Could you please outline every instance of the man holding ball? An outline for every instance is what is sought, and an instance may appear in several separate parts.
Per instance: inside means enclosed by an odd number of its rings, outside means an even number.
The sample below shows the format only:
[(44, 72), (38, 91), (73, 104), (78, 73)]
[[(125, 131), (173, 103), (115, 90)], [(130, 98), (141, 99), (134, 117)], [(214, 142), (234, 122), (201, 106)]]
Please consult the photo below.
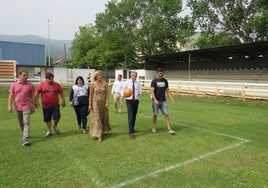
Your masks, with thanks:
[[(132, 71), (130, 80), (126, 81), (124, 85), (122, 93), (126, 98), (126, 102), (128, 117), (128, 121), (129, 133), (130, 139), (135, 139), (134, 129), (135, 125), (137, 110), (138, 112), (139, 101), (138, 97), (141, 93), (142, 92), (141, 88), (141, 84), (136, 80), (137, 78), (137, 72), (133, 72)], [(129, 95), (124, 91), (127, 89), (131, 89), (132, 91), (132, 95), (128, 96), (125, 95)]]

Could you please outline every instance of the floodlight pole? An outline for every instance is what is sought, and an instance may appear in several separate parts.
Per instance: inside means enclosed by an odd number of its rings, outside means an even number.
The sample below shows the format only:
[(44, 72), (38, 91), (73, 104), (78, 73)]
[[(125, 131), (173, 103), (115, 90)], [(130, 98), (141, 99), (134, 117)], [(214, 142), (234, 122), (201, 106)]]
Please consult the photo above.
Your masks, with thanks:
[(191, 71), (190, 73), (191, 69), (191, 63), (190, 65), (191, 59), (191, 55), (189, 52), (188, 57), (188, 81), (191, 81)]
[(50, 32), (49, 23), (49, 19), (48, 21), (48, 65), (50, 66), (51, 65), (50, 58)]

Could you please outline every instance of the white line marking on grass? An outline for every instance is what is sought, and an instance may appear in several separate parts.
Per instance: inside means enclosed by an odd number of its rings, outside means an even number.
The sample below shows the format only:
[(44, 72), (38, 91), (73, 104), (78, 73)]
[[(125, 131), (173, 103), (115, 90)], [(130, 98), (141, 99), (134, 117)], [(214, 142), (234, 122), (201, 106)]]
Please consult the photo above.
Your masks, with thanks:
[(183, 166), (187, 165), (205, 158), (207, 158), (211, 156), (215, 155), (224, 151), (234, 148), (234, 147), (238, 147), (243, 144), (247, 142), (246, 141), (243, 141), (236, 143), (232, 145), (219, 149), (205, 154), (191, 159), (187, 160), (186, 161), (177, 163), (173, 165), (169, 166), (165, 168), (160, 169), (145, 175), (141, 176), (139, 176), (131, 180), (123, 182), (117, 185), (112, 186), (111, 188), (118, 188), (123, 187), (127, 185), (132, 184), (141, 180), (149, 177), (160, 173), (169, 171)]
[(187, 127), (199, 130), (210, 133), (217, 135), (223, 136), (236, 139), (236, 140), (240, 140), (246, 142), (250, 142), (252, 141), (244, 138), (231, 135), (227, 134), (214, 131), (213, 131), (206, 129), (198, 127), (191, 126), (183, 124), (180, 125), (186, 127)]
[[(181, 124), (182, 126), (191, 128), (199, 130), (213, 134), (227, 137), (232, 138), (238, 140), (240, 140), (240, 142), (236, 143), (226, 147), (210, 152), (194, 158), (186, 160), (187, 161), (177, 163), (173, 165), (169, 166), (165, 168), (160, 169), (150, 173), (142, 176), (139, 176), (131, 180), (125, 181), (111, 187), (109, 188), (118, 188), (123, 187), (127, 185), (132, 184), (141, 180), (152, 176), (160, 173), (169, 171), (192, 163), (217, 154), (227, 150), (231, 149), (235, 147), (238, 147), (245, 143), (250, 142), (252, 141), (244, 138), (231, 135), (214, 131), (209, 130), (207, 129)], [(142, 115), (141, 116), (148, 118), (150, 117), (151, 118), (150, 116)]]
[[(206, 129), (198, 127), (186, 125), (178, 122), (179, 121), (175, 121), (175, 122), (180, 124), (180, 126), (186, 127), (199, 130), (213, 134), (227, 137), (242, 141), (246, 142), (250, 142), (252, 141), (244, 138), (231, 135), (227, 134), (214, 131), (213, 131)], [(144, 115), (140, 115), (147, 118), (151, 118), (151, 116)], [(163, 119), (160, 121), (164, 121)]]
[[(87, 177), (89, 177), (89, 180), (86, 181), (90, 181), (96, 185), (102, 187), (104, 187), (103, 183), (94, 177), (91, 171), (88, 170), (85, 165), (83, 165), (82, 159), (74, 158), (72, 157), (74, 156), (69, 153), (72, 151), (63, 149), (60, 151), (63, 152), (68, 159), (72, 160), (76, 167), (77, 166), (79, 168), (80, 172), (80, 174), (82, 174), (86, 176)], [(59, 142), (56, 142), (56, 145), (59, 146), (60, 149), (61, 147), (60, 145)]]

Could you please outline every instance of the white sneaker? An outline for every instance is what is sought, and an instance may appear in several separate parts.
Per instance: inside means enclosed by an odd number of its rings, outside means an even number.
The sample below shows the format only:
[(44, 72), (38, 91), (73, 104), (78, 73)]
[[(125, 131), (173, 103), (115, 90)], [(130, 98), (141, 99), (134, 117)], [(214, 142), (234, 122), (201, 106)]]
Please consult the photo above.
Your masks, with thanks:
[(171, 129), (167, 132), (170, 134), (175, 134), (175, 131)]
[(45, 136), (47, 138), (53, 135), (52, 134), (51, 132), (47, 132)]
[(60, 131), (58, 127), (57, 126), (53, 126), (53, 128), (56, 134), (59, 135), (60, 133)]
[(152, 128), (152, 133), (156, 133), (156, 128)]
[(27, 138), (22, 138), (22, 143), (23, 141), (22, 145), (27, 146), (31, 145), (30, 144)]

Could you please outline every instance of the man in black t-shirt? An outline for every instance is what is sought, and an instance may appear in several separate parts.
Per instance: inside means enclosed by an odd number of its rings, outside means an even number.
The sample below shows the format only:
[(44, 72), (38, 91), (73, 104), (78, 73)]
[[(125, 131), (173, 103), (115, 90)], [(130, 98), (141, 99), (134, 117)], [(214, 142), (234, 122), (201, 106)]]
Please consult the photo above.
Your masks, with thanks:
[(169, 116), (168, 115), (168, 109), (166, 101), (166, 94), (168, 95), (172, 103), (174, 103), (174, 100), (169, 89), (168, 81), (163, 77), (164, 73), (164, 69), (158, 67), (156, 77), (151, 82), (151, 86), (150, 91), (152, 99), (152, 108), (153, 112), (152, 123), (153, 123), (152, 128), (152, 132), (155, 133), (156, 131), (156, 121), (159, 108), (164, 116), (166, 124), (168, 131), (168, 133), (173, 134), (175, 134), (175, 131), (171, 129)]

